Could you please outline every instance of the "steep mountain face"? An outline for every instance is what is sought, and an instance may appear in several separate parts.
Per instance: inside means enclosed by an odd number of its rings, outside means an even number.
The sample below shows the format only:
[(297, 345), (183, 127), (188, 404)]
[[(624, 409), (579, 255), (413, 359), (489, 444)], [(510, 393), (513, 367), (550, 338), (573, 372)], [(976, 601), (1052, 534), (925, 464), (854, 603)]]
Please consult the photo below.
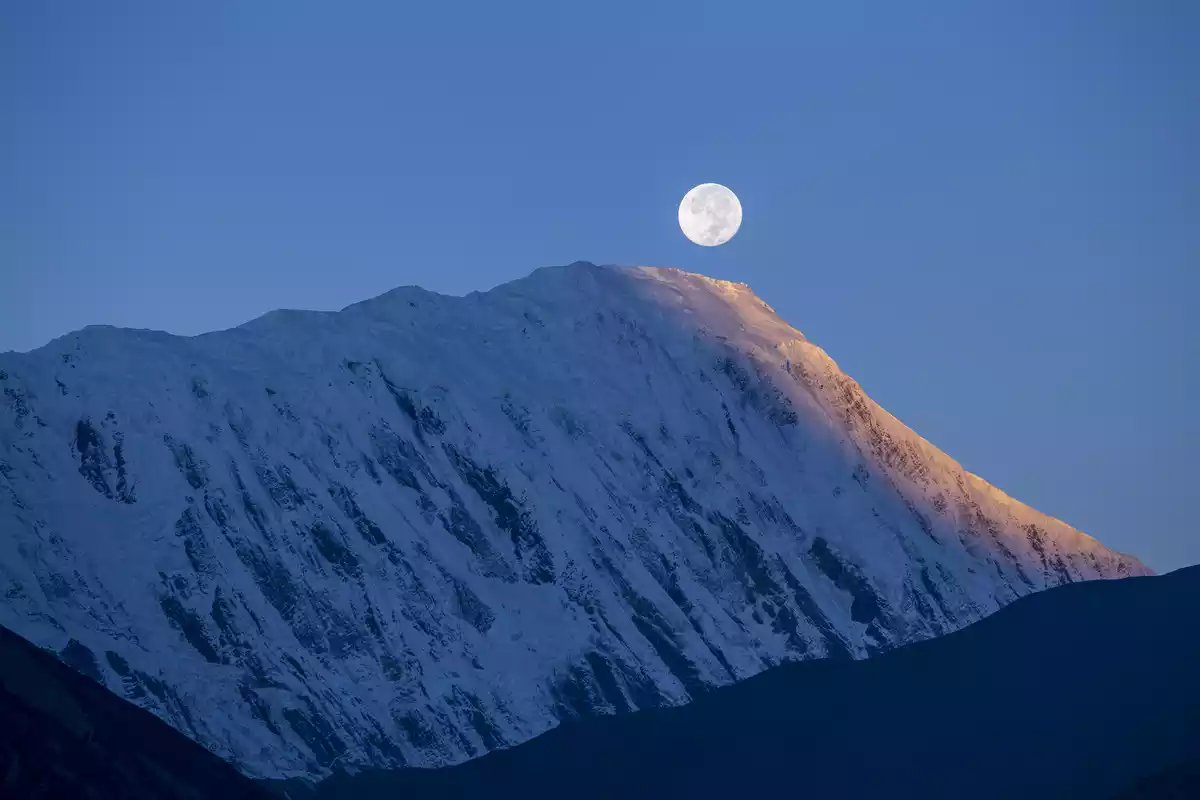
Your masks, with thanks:
[(279, 311), (232, 330), (187, 338), (145, 331), (90, 327), (28, 354), (0, 354), (0, 621), (257, 776), (322, 775), (333, 767), (447, 764), (530, 738), (573, 716), (674, 704), (787, 660), (861, 656), (963, 627), (1024, 594), (1064, 582), (1147, 573), (1143, 565), (1012, 499), (963, 469), (878, 407), (820, 351), (745, 287), (672, 270), (575, 265), (544, 270), (489, 292), (455, 299), (405, 287), (336, 313)]
[(968, 628), (854, 663), (819, 660), (782, 665), (739, 683), (714, 690), (687, 705), (569, 723), (521, 745), (448, 768), (379, 770), (330, 777), (309, 791), (291, 790), (295, 800), (453, 800), (484, 797), (520, 797), (525, 800), (692, 797), (920, 798), (924, 800), (1062, 800), (1120, 800), (1200, 797), (1200, 753), (1200, 638), (1189, 635), (1200, 612), (1200, 566), (1162, 576), (1061, 586), (1020, 600)]

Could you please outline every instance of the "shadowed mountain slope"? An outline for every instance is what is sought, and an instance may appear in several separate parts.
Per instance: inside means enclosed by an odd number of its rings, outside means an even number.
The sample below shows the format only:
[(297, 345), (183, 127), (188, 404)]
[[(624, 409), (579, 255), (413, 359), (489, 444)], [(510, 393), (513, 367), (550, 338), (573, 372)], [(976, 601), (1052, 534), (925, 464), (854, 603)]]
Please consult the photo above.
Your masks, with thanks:
[(107, 800), (111, 798), (137, 798), (141, 800), (269, 800), (271, 795), (234, 769), (151, 714), (123, 700), (6, 629), (0, 627), (0, 798), (71, 798), (75, 800)]
[(1194, 800), (1200, 797), (1200, 757), (1175, 766), (1149, 777), (1140, 779), (1128, 790), (1118, 795), (1114, 800)]
[[(442, 770), (404, 770), (334, 777), (319, 785), (319, 800), (496, 797), (546, 798), (781, 797), (844, 798), (1110, 798), (1138, 780), (1200, 755), (1200, 659), (1200, 566), (1162, 576), (1064, 586), (1025, 598), (964, 630), (857, 662), (817, 661), (786, 665), (699, 698), (687, 706), (569, 724), (515, 748)], [(1127, 797), (1174, 797), (1195, 778), (1181, 767)]]

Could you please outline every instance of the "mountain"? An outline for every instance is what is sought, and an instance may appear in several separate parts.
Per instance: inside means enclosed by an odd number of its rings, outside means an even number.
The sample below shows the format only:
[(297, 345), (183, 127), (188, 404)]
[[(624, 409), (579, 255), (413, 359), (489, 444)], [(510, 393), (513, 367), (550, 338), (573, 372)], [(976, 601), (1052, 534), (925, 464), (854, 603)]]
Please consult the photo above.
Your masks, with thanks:
[(1028, 593), (1061, 583), (1148, 573), (1140, 563), (1010, 498), (961, 467), (874, 404), (832, 361), (744, 286), (668, 269), (600, 267), (579, 262), (459, 299), (405, 287), (335, 313), (276, 311), (232, 330), (191, 337), (90, 326), (28, 354), (0, 354), (0, 621), (257, 777), (321, 776), (346, 767), (449, 764), (520, 742), (574, 717), (673, 705), (790, 660), (859, 658), (961, 628)]
[(6, 629), (0, 628), (0, 779), (0, 796), (7, 798), (78, 798), (82, 800), (101, 800), (105, 798), (267, 800), (274, 796), (204, 749), (152, 715), (124, 701)]
[(1163, 576), (1062, 586), (1028, 597), (961, 631), (858, 662), (812, 661), (781, 666), (732, 686), (717, 689), (686, 706), (570, 723), (525, 744), (440, 770), (411, 769), (333, 777), (318, 785), (315, 800), (485, 797), (560, 798), (762, 797), (976, 799), (1196, 797), (1196, 762), (1124, 793), (1140, 777), (1200, 755), (1200, 639), (1194, 633), (1200, 612), (1200, 566)]

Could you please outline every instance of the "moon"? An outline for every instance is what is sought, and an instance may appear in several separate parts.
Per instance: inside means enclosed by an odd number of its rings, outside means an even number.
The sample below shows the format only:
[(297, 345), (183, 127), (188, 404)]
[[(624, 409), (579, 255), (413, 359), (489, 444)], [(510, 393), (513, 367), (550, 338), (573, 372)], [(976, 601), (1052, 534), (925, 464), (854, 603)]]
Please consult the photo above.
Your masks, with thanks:
[(725, 244), (737, 233), (742, 220), (742, 207), (736, 195), (725, 186), (714, 183), (705, 183), (696, 186), (686, 193), (679, 206), (678, 217), (680, 228), (686, 237), (697, 245), (711, 247)]

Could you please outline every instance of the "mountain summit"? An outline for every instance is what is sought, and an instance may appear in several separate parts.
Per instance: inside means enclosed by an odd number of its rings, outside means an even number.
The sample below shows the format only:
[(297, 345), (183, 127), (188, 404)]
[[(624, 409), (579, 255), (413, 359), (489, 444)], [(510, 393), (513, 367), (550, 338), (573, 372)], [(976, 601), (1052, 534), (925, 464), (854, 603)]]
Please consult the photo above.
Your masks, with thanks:
[(460, 299), (404, 287), (335, 313), (278, 310), (232, 330), (191, 337), (92, 326), (27, 354), (0, 353), (0, 621), (258, 777), (321, 775), (346, 766), (444, 765), (531, 738), (567, 718), (678, 703), (787, 660), (859, 657), (960, 628), (1029, 593), (1060, 583), (1149, 573), (1140, 563), (1009, 497), (970, 473), (893, 418), (747, 287), (670, 269), (600, 267), (577, 262)]

